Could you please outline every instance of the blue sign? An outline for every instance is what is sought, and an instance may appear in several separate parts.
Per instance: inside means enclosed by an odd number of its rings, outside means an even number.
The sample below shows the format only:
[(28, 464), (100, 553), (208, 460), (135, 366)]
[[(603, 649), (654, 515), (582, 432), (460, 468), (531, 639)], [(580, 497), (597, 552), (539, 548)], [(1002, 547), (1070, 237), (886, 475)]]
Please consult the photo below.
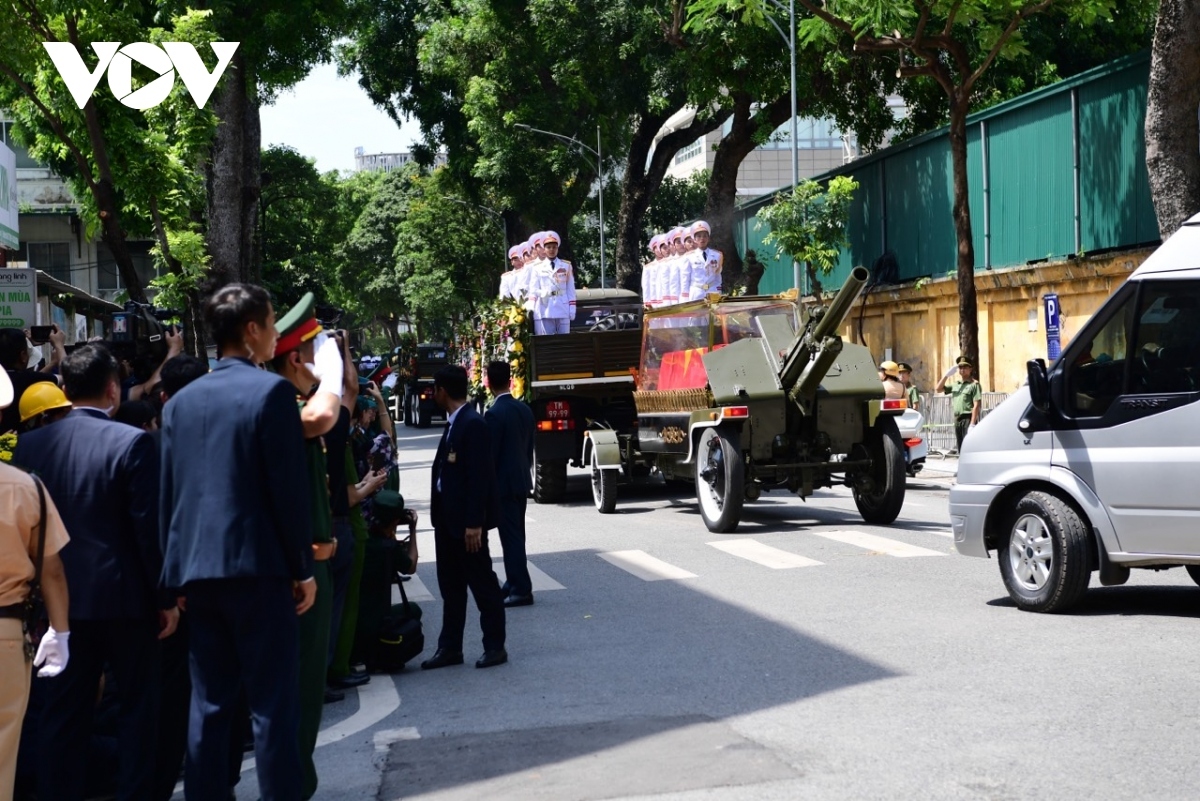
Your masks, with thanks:
[(1061, 350), (1061, 318), (1058, 294), (1051, 293), (1043, 296), (1044, 309), (1045, 313), (1048, 361), (1052, 362), (1059, 357)]

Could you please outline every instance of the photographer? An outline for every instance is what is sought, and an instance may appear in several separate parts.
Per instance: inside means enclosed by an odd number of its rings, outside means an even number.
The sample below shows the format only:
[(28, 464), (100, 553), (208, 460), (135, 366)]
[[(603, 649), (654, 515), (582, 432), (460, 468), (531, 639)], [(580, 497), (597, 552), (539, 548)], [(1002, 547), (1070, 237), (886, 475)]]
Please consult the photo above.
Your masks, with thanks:
[(139, 400), (151, 397), (152, 390), (160, 383), (162, 367), (170, 360), (183, 352), (183, 336), (177, 327), (173, 326), (165, 330), (163, 335), (167, 345), (167, 353), (157, 365), (149, 377), (144, 380), (139, 380), (138, 359), (131, 360), (119, 357), (121, 362), (123, 376), (122, 385), (122, 402)]
[[(56, 382), (55, 376), (49, 371), (57, 369), (65, 355), (64, 344), (66, 335), (52, 324), (49, 338), (54, 347), (52, 359), (42, 371), (29, 370), (31, 352), (26, 332), (16, 328), (0, 328), (0, 366), (5, 370), (12, 385), (15, 398), (20, 399), (27, 388), (40, 381)], [(16, 430), (19, 424), (20, 416), (17, 404), (12, 404), (0, 413), (0, 433)]]

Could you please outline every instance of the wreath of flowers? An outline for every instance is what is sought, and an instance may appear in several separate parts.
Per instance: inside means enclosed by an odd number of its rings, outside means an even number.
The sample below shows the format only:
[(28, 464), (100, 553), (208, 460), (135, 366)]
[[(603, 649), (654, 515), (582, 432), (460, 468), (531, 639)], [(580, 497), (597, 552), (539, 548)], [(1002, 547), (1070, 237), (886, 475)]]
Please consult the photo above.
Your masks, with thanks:
[(485, 375), (487, 363), (494, 360), (508, 360), (512, 373), (512, 396), (520, 400), (529, 401), (529, 372), (528, 357), (532, 323), (529, 313), (520, 305), (509, 299), (498, 299), (478, 308), (476, 318), (468, 323), (459, 336), (459, 346), (464, 366), (467, 370), (472, 394), (477, 397), (486, 397)]

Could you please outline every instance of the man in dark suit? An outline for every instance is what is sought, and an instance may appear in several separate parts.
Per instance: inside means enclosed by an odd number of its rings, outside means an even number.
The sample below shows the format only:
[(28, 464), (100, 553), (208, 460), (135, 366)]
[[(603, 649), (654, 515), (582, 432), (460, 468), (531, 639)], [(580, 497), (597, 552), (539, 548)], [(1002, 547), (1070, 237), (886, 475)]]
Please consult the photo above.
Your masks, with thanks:
[(507, 607), (524, 606), (533, 604), (532, 588), (526, 557), (525, 519), (528, 496), (532, 488), (530, 467), (533, 456), (535, 421), (529, 406), (511, 396), (511, 370), (508, 361), (495, 360), (487, 365), (488, 387), (496, 399), (484, 415), (490, 432), (499, 508), (498, 532), (502, 546), (507, 581), (504, 588), (508, 593), (503, 604)]
[(434, 656), (422, 663), (422, 669), (434, 669), (463, 663), (462, 644), (467, 605), (467, 591), (469, 587), (480, 612), (484, 652), (475, 667), (484, 668), (506, 663), (504, 596), (492, 567), (486, 532), (495, 526), (497, 516), (493, 467), (489, 431), (482, 417), (466, 402), (468, 385), (466, 372), (461, 366), (447, 366), (434, 373), (434, 401), (446, 413), (448, 421), (433, 464), (431, 480), (431, 519), (434, 526), (438, 584), (443, 600), (443, 624)]
[(148, 798), (155, 761), (160, 653), (157, 640), (173, 634), (179, 613), (172, 595), (159, 589), (162, 566), (158, 523), (158, 454), (149, 434), (109, 419), (120, 400), (119, 364), (102, 345), (84, 345), (62, 362), (65, 391), (75, 408), (57, 424), (20, 435), (14, 461), (40, 476), (58, 505), (72, 541), (60, 552), (70, 592), (69, 608), (71, 659), (62, 674), (47, 681), (39, 738), (39, 797), (67, 801), (83, 798), (93, 712), (102, 673), (107, 663), (115, 679), (118, 708), (118, 795), (123, 798)]
[(261, 287), (233, 283), (216, 291), (205, 304), (205, 319), (222, 357), (212, 372), (183, 388), (164, 409), (161, 513), (165, 544), (164, 582), (185, 594), (190, 625), (192, 699), (185, 786), (188, 801), (204, 801), (229, 797), (229, 737), (240, 686), (244, 690), (253, 721), (258, 778), (262, 799), (300, 799), (301, 767), (298, 743), (298, 616), (312, 607), (317, 589), (313, 577), (313, 538), (302, 424), (293, 384), (256, 366), (273, 357), (278, 336), (269, 296)]

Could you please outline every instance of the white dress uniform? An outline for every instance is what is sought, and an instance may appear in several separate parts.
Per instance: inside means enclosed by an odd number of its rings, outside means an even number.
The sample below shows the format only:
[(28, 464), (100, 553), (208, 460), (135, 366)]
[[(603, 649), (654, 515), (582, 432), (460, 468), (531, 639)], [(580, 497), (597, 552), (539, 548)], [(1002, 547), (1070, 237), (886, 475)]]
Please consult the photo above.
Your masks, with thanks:
[(723, 266), (723, 254), (710, 248), (692, 250), (688, 255), (689, 290), (688, 295), (688, 300), (701, 300), (711, 293), (720, 291), (722, 283), (721, 279)]
[(504, 299), (514, 298), (512, 288), (512, 282), (514, 274), (511, 270), (502, 274), (500, 281), (499, 298)]
[(652, 307), (656, 304), (655, 293), (655, 284), (658, 265), (658, 259), (653, 259), (645, 264), (642, 269), (642, 275), (641, 279), (643, 304)]
[(556, 258), (541, 260), (537, 265), (532, 279), (536, 288), (536, 301), (534, 313), (535, 334), (564, 334), (569, 332), (569, 323), (576, 318), (576, 296), (572, 264), (565, 260)]

